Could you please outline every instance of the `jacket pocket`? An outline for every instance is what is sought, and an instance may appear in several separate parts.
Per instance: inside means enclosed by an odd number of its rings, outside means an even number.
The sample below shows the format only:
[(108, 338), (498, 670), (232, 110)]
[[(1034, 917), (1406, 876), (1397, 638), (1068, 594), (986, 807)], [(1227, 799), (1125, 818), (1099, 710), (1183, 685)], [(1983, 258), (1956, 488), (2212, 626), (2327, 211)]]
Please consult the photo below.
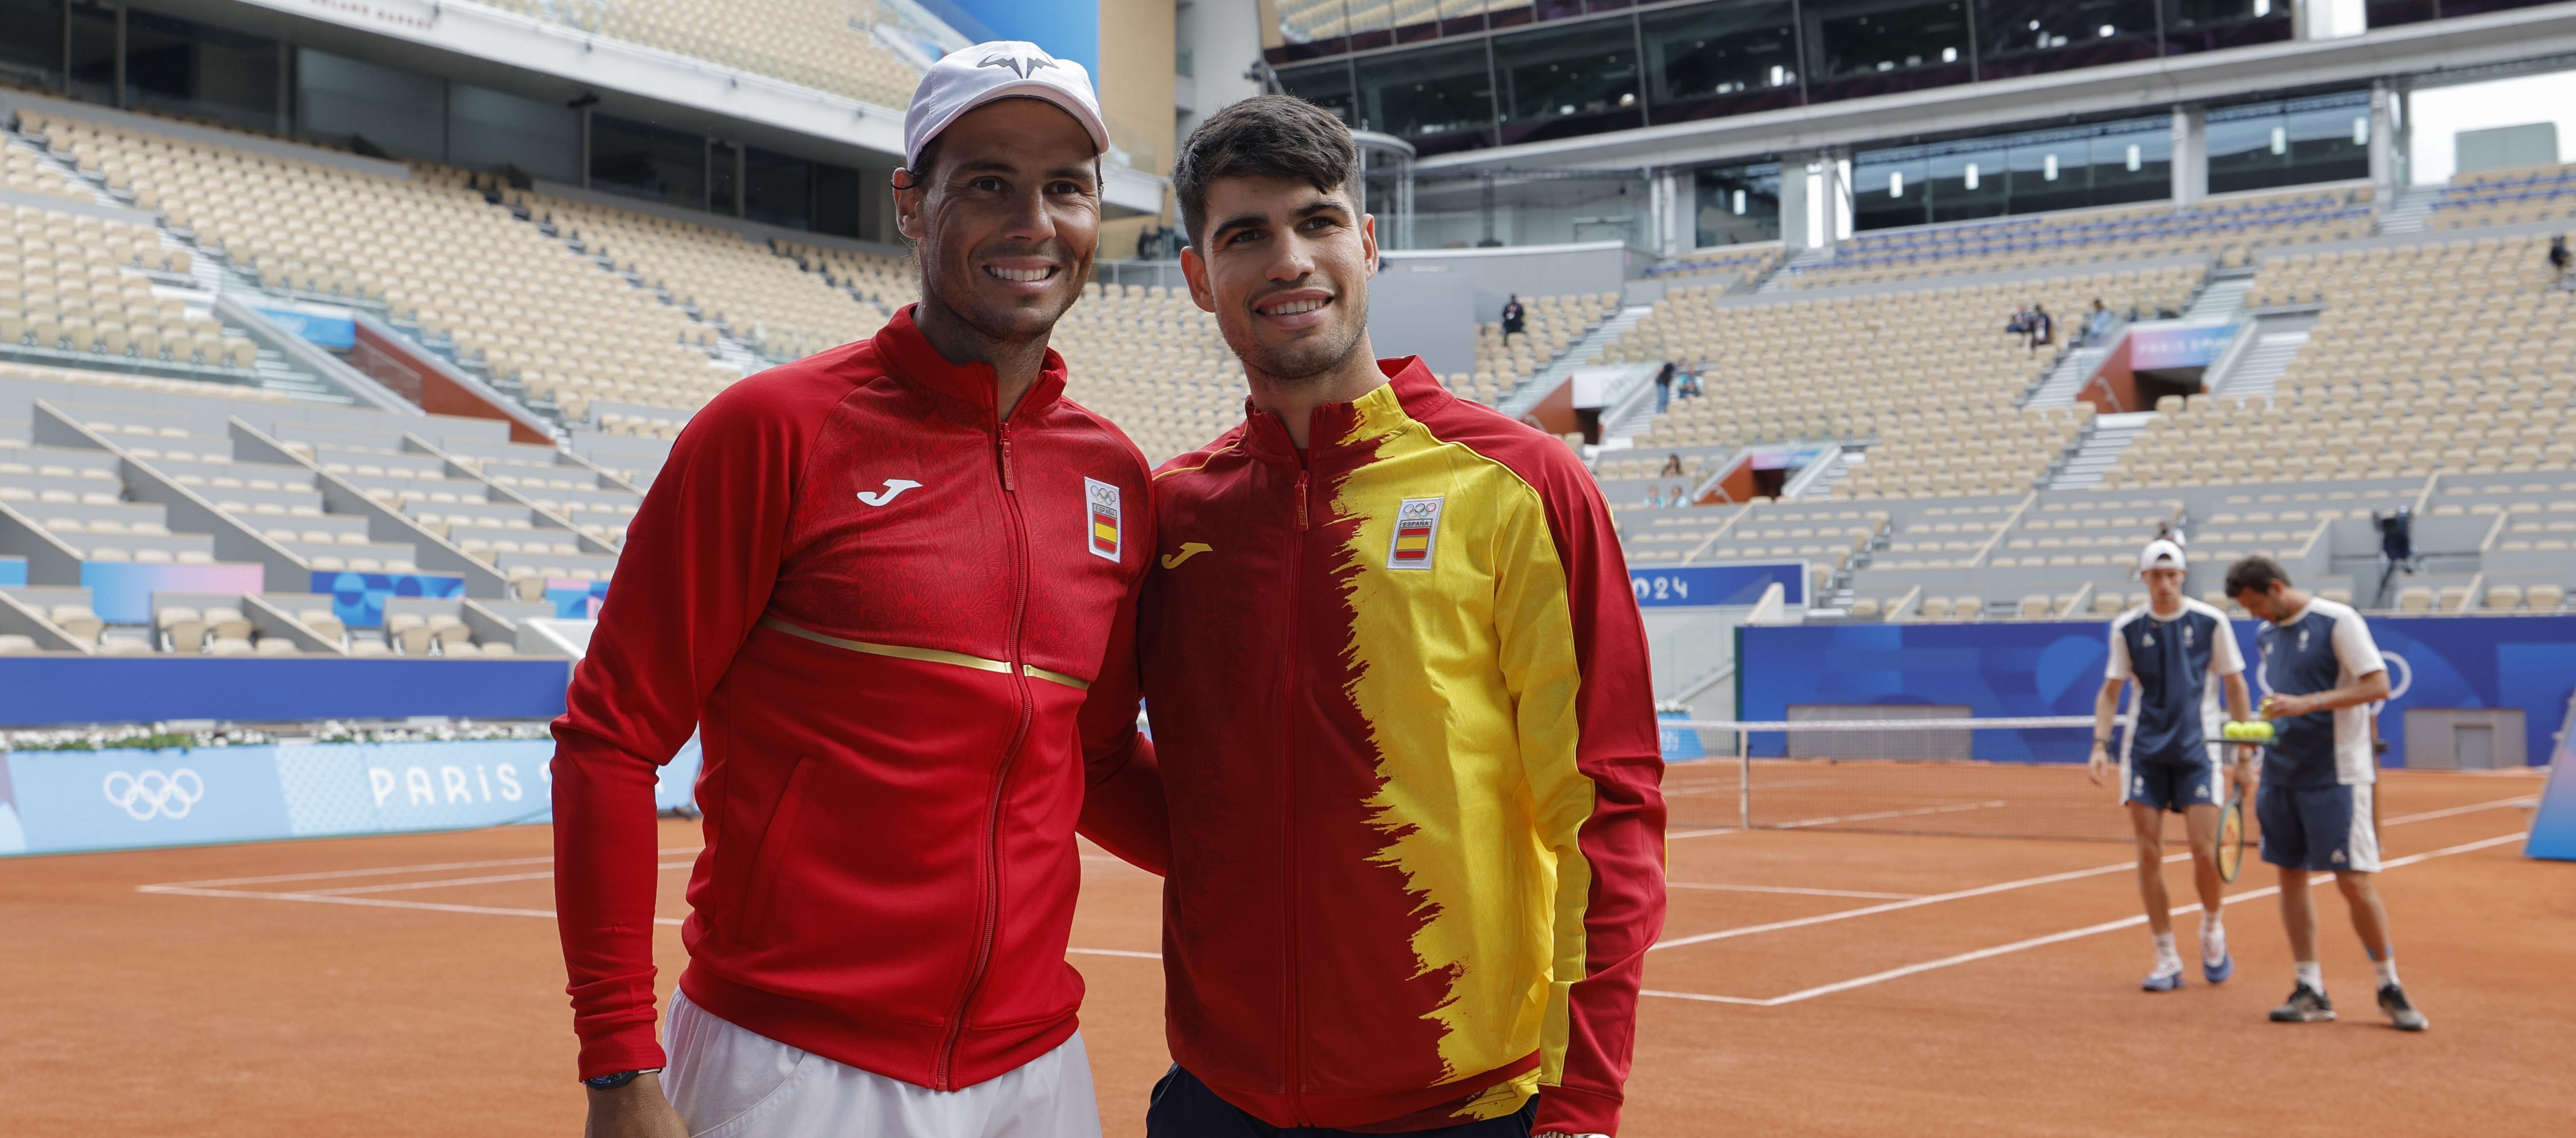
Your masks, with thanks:
[(794, 832), (816, 764), (809, 756), (797, 757), (763, 828), (743, 885), (734, 939), (747, 945), (760, 943), (776, 887), (779, 863), (792, 849)]

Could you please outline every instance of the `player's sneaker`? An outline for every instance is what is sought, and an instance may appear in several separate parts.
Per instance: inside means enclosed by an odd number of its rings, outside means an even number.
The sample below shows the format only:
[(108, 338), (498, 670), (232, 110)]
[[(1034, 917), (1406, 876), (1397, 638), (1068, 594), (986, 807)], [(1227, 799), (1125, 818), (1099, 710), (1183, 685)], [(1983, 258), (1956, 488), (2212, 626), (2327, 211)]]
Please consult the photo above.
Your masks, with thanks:
[(2217, 961), (2213, 963), (2204, 956), (2203, 971), (2205, 981), (2214, 985), (2224, 982), (2232, 976), (2234, 968), (2232, 953), (2222, 952)]
[(2176, 991), (2184, 986), (2184, 973), (2179, 960), (2159, 962), (2157, 969), (2142, 981), (2142, 990), (2156, 993)]
[(2401, 987), (2395, 983), (2379, 987), (2377, 999), (2379, 1008), (2388, 1015), (2396, 1029), (2409, 1032), (2420, 1032), (2429, 1029), (2429, 1020), (2413, 1006)]
[(2337, 1017), (2328, 998), (2322, 993), (2301, 982), (2296, 986), (2285, 1004), (2272, 1010), (2269, 1014), (2272, 1023), (2311, 1023), (2332, 1021)]

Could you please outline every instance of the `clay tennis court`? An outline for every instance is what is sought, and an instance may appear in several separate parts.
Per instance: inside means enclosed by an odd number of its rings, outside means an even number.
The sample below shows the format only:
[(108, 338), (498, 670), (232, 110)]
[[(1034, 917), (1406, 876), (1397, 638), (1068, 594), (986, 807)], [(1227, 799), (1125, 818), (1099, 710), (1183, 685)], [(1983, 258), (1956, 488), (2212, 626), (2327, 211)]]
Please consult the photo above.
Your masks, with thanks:
[[(2265, 866), (2251, 865), (2230, 893), (2238, 979), (2154, 997), (2135, 990), (2148, 958), (2119, 810), (2076, 771), (1990, 767), (1904, 789), (1864, 764), (1756, 764), (1763, 826), (1986, 801), (2005, 805), (1751, 831), (1703, 823), (1736, 815), (1733, 761), (1675, 766), (1670, 921), (1648, 968), (1624, 1135), (1807, 1134), (2548, 1134), (2576, 1115), (2576, 866), (2525, 860), (2518, 852), (2538, 776), (2390, 772), (2383, 785), (2387, 895), (2407, 986), (2435, 1023), (2422, 1037), (2388, 1030), (2370, 1003), (2370, 972), (2331, 889), (2320, 890), (2326, 981), (2346, 1019), (2324, 1026), (2272, 1026), (2262, 1014), (2287, 991), (2288, 963)], [(526, 826), (469, 832), (0, 861), (0, 1131), (13, 1135), (188, 1134), (579, 1134), (582, 1108), (553, 926), (548, 830)], [(1084, 1019), (1108, 1134), (1141, 1134), (1146, 1092), (1162, 1070), (1157, 881), (1090, 849), (1072, 959), (1090, 983)], [(2039, 838), (1904, 836), (1845, 828), (2006, 813), (2056, 818), (2068, 834)], [(682, 960), (676, 925), (696, 825), (663, 823), (662, 980), (666, 991)], [(2189, 898), (2185, 866), (2167, 867), (2176, 899)], [(1779, 784), (1809, 780), (1812, 803)]]

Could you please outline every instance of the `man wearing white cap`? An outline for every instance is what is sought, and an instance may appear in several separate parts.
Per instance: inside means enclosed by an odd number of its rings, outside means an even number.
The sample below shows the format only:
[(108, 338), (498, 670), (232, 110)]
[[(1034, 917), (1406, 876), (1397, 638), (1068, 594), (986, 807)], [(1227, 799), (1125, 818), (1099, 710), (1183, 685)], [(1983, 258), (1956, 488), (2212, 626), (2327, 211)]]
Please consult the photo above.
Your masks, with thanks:
[[(873, 337), (747, 378), (704, 407), (681, 434), (633, 525), (617, 583), (555, 727), (556, 894), (592, 1136), (1079, 1138), (1098, 1135), (1098, 1114), (1075, 1014), (1084, 985), (1064, 959), (1081, 870), (1074, 836), (1086, 789), (1152, 772), (1151, 746), (1137, 735), (1132, 623), (1153, 536), (1147, 463), (1116, 426), (1063, 398), (1064, 362), (1046, 346), (1053, 323), (1074, 303), (1096, 252), (1104, 130), (1086, 72), (1027, 43), (990, 43), (949, 55), (924, 77), (907, 120), (906, 166), (894, 176), (900, 231), (917, 243), (924, 295)], [(690, 957), (657, 1041), (653, 958), (658, 861), (653, 776), (694, 731), (703, 739), (704, 844), (691, 863), (681, 939)]]
[(2223, 722), (2252, 718), (2243, 659), (2228, 618), (2216, 608), (2185, 596), (2186, 558), (2180, 540), (2162, 534), (2143, 548), (2138, 573), (2148, 588), (2148, 601), (2111, 621), (2106, 679), (2097, 697), (2089, 775), (2098, 786), (2111, 762), (2108, 750), (2123, 688), (2134, 680), (2138, 690), (2132, 721), (2121, 743), (2118, 772), (2138, 851), (2138, 880), (2157, 956), (2142, 988), (2165, 993), (2183, 987), (2184, 967), (2175, 945), (2164, 873), (2164, 812), (2183, 813), (2201, 909), (2200, 943), (2204, 978), (2215, 985), (2233, 974), (2222, 921), (2222, 881), (2216, 859), (2220, 814), (2230, 780), (2241, 791), (2252, 774), (2250, 748), (2231, 767), (2218, 757)]

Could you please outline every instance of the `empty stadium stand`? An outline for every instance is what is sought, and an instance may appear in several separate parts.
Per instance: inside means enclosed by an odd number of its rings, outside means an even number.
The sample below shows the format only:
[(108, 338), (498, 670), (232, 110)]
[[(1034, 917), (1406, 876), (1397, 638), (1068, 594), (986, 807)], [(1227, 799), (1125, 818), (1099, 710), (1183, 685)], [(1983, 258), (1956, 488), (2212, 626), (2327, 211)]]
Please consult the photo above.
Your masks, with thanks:
[(613, 4), (587, 0), (565, 3), (542, 0), (489, 0), (497, 7), (607, 37), (651, 47), (887, 107), (907, 106), (921, 69), (874, 38), (882, 18), (874, 0), (777, 0), (752, 8), (703, 0), (626, 0)]
[(2252, 250), (2265, 246), (2360, 237), (2371, 232), (2371, 190), (2367, 186), (2348, 190), (2310, 191), (2216, 199), (2182, 210), (2163, 204), (1862, 233), (1841, 244), (1830, 260), (1790, 267), (1774, 280), (1796, 289), (1904, 280), (2012, 268), (2040, 268), (2183, 254), (2211, 254), (2228, 264), (2248, 264)]
[(2576, 163), (2478, 172), (2454, 176), (2439, 197), (2431, 204), (2428, 226), (2449, 229), (2576, 218)]

